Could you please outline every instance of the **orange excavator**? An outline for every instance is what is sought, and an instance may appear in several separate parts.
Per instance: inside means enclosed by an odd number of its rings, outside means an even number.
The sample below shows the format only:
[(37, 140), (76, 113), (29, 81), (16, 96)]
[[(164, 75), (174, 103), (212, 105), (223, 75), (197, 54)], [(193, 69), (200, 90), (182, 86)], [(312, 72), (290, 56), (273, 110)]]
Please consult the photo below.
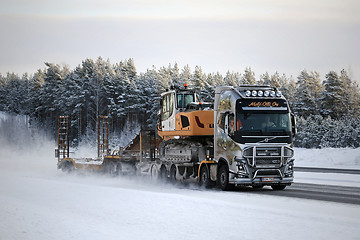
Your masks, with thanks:
[(208, 158), (212, 155), (214, 130), (214, 118), (213, 103), (201, 102), (195, 90), (188, 88), (186, 83), (182, 89), (172, 89), (161, 94), (161, 107), (159, 115), (158, 134), (163, 140), (159, 146), (159, 157), (161, 164), (160, 171), (160, 175), (169, 177), (172, 180), (187, 179), (191, 177), (197, 178), (198, 174), (198, 168), (202, 160)]

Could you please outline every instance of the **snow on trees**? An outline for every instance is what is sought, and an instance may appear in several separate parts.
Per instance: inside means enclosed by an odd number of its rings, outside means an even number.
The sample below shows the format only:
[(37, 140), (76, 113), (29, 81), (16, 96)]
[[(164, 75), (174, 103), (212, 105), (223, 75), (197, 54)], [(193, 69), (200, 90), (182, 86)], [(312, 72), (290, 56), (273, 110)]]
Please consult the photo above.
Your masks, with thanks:
[(278, 87), (287, 98), (298, 119), (298, 125), (299, 133), (294, 141), (297, 146), (313, 148), (328, 147), (359, 147), (360, 137), (360, 93), (358, 85), (354, 82), (344, 69), (339, 74), (331, 70), (326, 76), (323, 82), (318, 72), (303, 70), (295, 80), (277, 72), (271, 75), (267, 73), (261, 75), (259, 80), (255, 80), (255, 73), (248, 66), (243, 73), (228, 71), (223, 77), (219, 72), (207, 74), (203, 72), (200, 66), (196, 66), (193, 72), (187, 64), (180, 70), (177, 63), (164, 67), (148, 69), (145, 73), (137, 73), (134, 60), (130, 59), (114, 64), (100, 57), (95, 61), (91, 59), (86, 59), (73, 70), (51, 63), (45, 63), (45, 70), (39, 70), (31, 76), (24, 74), (21, 78), (13, 73), (9, 73), (5, 76), (0, 75), (0, 111), (4, 111), (29, 115), (32, 119), (36, 119), (50, 129), (56, 132), (56, 120), (59, 115), (67, 115), (71, 116), (72, 137), (79, 140), (87, 134), (93, 134), (96, 129), (97, 115), (108, 115), (110, 119), (110, 126), (115, 135), (125, 128), (132, 128), (136, 125), (151, 129), (156, 129), (157, 115), (160, 107), (159, 97), (162, 92), (171, 87), (182, 87), (186, 83), (196, 88), (203, 101), (213, 101), (215, 86), (226, 85), (237, 86), (243, 84), (265, 84)]
[(298, 77), (297, 86), (295, 93), (297, 100), (294, 104), (294, 111), (298, 114), (302, 116), (308, 116), (312, 114), (319, 114), (321, 110), (321, 95), (323, 91), (323, 87), (320, 78), (320, 74), (316, 72), (311, 72), (309, 73), (305, 70), (303, 70)]

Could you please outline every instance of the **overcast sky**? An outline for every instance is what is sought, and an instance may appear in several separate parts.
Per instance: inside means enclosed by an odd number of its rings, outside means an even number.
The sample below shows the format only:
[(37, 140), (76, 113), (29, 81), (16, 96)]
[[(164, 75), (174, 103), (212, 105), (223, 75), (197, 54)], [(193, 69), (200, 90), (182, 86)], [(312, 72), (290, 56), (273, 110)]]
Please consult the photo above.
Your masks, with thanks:
[(323, 76), (331, 70), (339, 72), (342, 68), (350, 71), (354, 80), (360, 81), (360, 5), (358, 0), (201, 0), (60, 0), (0, 0), (0, 73), (13, 72), (20, 74), (34, 72), (45, 67), (44, 62), (66, 64), (73, 68), (87, 58), (95, 59), (100, 56), (115, 63), (125, 59), (133, 58), (138, 72), (145, 72), (147, 68), (166, 66), (177, 62), (180, 68), (187, 64), (194, 70), (195, 65), (200, 65), (205, 73), (218, 72), (224, 73), (228, 70), (242, 73), (248, 65), (258, 76), (266, 72), (272, 74), (277, 71), (296, 78), (303, 69), (310, 71), (319, 71)]

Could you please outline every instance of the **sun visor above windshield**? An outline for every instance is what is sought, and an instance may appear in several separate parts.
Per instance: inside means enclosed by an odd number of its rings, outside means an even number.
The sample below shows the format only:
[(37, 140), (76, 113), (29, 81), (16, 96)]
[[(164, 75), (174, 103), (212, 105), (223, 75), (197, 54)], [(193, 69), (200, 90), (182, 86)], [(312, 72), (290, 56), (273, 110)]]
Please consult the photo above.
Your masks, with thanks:
[(266, 99), (239, 99), (237, 102), (237, 106), (246, 111), (256, 110), (261, 111), (277, 110), (278, 111), (286, 111), (288, 110), (288, 106), (286, 101), (282, 99), (270, 99), (272, 100)]

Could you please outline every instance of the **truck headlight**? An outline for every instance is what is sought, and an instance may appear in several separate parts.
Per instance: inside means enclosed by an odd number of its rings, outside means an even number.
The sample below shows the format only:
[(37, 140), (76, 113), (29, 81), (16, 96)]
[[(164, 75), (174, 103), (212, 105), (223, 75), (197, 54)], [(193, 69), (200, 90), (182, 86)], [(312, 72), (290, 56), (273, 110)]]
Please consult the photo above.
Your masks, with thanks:
[(289, 171), (293, 171), (293, 164), (290, 164), (288, 168)]

